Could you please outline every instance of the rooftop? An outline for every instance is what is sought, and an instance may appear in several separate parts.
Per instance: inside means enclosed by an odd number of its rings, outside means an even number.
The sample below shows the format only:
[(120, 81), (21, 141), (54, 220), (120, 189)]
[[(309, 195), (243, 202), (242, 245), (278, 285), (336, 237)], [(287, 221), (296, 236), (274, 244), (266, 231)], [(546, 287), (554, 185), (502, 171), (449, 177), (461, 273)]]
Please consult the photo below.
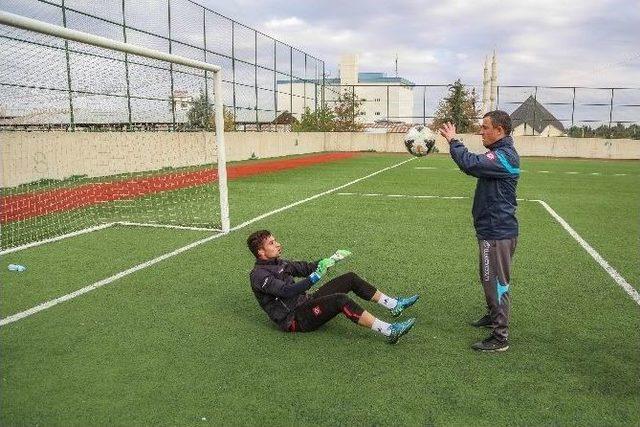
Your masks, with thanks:
[[(414, 83), (402, 77), (389, 77), (384, 74), (386, 73), (378, 72), (360, 72), (358, 75), (358, 84), (377, 84), (400, 85), (414, 86)], [(331, 78), (325, 79), (325, 84), (332, 85), (340, 85), (340, 77), (336, 78)], [(283, 84), (290, 83), (290, 80), (277, 80), (277, 84)], [(311, 79), (306, 81), (308, 82), (321, 84), (320, 80)], [(302, 82), (302, 79), (294, 79), (293, 83)]]

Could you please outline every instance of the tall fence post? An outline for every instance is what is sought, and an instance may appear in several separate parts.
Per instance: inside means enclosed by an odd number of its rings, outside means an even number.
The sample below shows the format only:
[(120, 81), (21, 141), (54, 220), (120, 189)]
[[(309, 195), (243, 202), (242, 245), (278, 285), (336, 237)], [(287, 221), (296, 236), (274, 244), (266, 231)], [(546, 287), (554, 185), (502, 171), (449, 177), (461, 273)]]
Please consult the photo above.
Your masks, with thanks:
[[(125, 52), (125, 67), (126, 89), (126, 94), (128, 114), (128, 130), (132, 130), (132, 111), (131, 106), (130, 83), (129, 68), (128, 53)], [(123, 41), (127, 44), (126, 17), (126, 12), (125, 1), (127, 0), (122, 0), (122, 19)]]
[(277, 83), (277, 42), (274, 38), (273, 53), (273, 63), (274, 71), (273, 75), (274, 89), (274, 128), (277, 132), (278, 122), (277, 124), (278, 112), (278, 95), (279, 91)]
[(254, 80), (255, 102), (255, 110), (256, 130), (259, 131), (260, 129), (259, 119), (258, 104), (258, 64), (257, 66), (258, 59), (258, 43), (257, 32), (258, 31), (254, 30)]
[[(67, 80), (68, 93), (69, 103), (70, 125), (71, 131), (75, 131), (75, 123), (73, 101), (73, 96), (72, 87), (70, 66), (70, 62), (69, 45), (66, 39), (64, 43), (65, 49)], [(62, 0), (61, 5), (63, 25), (67, 29), (66, 12), (65, 1)]]
[(611, 138), (612, 134), (611, 129), (613, 118), (613, 114), (614, 96), (614, 92), (615, 88), (611, 88), (610, 106), (609, 117), (609, 135)]
[[(173, 63), (170, 63), (170, 97), (169, 97), (171, 105), (173, 131), (177, 130), (176, 129), (176, 111), (175, 113), (176, 105), (174, 86), (174, 72)], [(169, 51), (170, 55), (172, 52), (172, 43), (171, 20), (171, 0), (167, 0), (168, 16), (168, 31)]]
[(232, 25), (231, 26), (231, 53), (232, 75), (232, 102), (233, 114), (234, 122), (237, 122), (237, 116), (236, 93), (236, 81), (235, 58), (235, 21), (231, 21)]
[[(532, 134), (533, 135), (535, 135), (536, 120), (536, 116), (537, 96), (537, 92), (538, 88), (536, 85), (534, 88), (534, 96), (533, 115)], [(541, 129), (541, 133), (542, 131), (544, 129)]]
[[(206, 23), (206, 9), (203, 8), (203, 50), (204, 62), (207, 62), (207, 46)], [(209, 71), (205, 70), (204, 75), (204, 83), (205, 101), (207, 105), (209, 105), (208, 88), (208, 72)], [(214, 96), (218, 96), (218, 94), (214, 94)]]
[(390, 111), (389, 109), (390, 107), (389, 92), (390, 94), (389, 85), (386, 85), (386, 121), (388, 124), (389, 120)]
[(574, 125), (575, 104), (576, 92), (576, 87), (573, 87), (572, 105), (571, 120), (571, 127), (575, 126)]
[(307, 55), (308, 54), (304, 53), (304, 67), (303, 88), (303, 113), (306, 109), (307, 101), (306, 93), (307, 75)]
[(423, 86), (423, 112), (422, 116), (423, 126), (426, 126), (426, 86)]
[(293, 47), (289, 46), (290, 53), (290, 67), (289, 71), (290, 85), (290, 112), (293, 118)]

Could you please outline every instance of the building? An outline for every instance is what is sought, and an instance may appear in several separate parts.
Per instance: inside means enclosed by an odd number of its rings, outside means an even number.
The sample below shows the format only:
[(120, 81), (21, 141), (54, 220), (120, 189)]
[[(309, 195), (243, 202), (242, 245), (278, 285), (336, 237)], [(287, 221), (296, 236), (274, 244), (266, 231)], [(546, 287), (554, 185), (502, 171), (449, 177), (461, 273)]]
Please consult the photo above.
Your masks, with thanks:
[(529, 96), (510, 116), (512, 120), (512, 124), (513, 128), (512, 135), (516, 136), (523, 135), (533, 135), (549, 137), (550, 136), (561, 136), (565, 135), (565, 129), (562, 123), (556, 118), (542, 105), (532, 96)]
[[(361, 123), (390, 122), (413, 122), (413, 89), (414, 83), (401, 77), (389, 77), (380, 72), (359, 72), (358, 55), (345, 55), (341, 58), (340, 69), (340, 78), (325, 79), (325, 100), (330, 107), (334, 104), (341, 92), (347, 91), (355, 94), (358, 99), (363, 99), (362, 110), (365, 114), (357, 117), (356, 121)], [(283, 111), (291, 107), (291, 111), (298, 119), (304, 111), (304, 107), (309, 107), (312, 111), (315, 105), (313, 101), (307, 94), (313, 94), (313, 89), (309, 89), (309, 83), (284, 80), (278, 80), (278, 110)], [(292, 90), (295, 96), (290, 96), (290, 90)]]

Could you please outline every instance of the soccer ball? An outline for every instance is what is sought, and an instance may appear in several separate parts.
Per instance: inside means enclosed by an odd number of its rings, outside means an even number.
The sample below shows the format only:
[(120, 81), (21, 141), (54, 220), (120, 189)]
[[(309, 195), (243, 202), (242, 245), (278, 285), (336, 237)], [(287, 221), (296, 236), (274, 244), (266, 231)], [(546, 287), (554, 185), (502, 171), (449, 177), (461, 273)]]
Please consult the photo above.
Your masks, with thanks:
[(415, 126), (406, 133), (404, 137), (404, 143), (408, 152), (417, 157), (422, 157), (429, 154), (435, 150), (435, 144), (436, 136), (427, 126)]

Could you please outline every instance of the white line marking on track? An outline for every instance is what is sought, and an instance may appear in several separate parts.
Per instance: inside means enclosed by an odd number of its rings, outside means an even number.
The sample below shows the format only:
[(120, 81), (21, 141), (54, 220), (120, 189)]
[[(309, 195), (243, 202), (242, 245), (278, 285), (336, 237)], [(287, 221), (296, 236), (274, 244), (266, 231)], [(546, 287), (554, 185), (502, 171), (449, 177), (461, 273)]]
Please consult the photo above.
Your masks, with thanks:
[[(40, 304), (29, 309), (0, 319), (0, 327), (17, 321), (52, 307), (58, 304), (72, 299), (101, 287), (109, 284), (121, 278), (148, 267), (215, 239), (225, 235), (221, 233), (207, 237), (155, 258), (135, 266), (109, 277), (73, 292)], [(414, 157), (397, 164), (387, 167), (375, 172), (342, 185), (280, 208), (256, 217), (230, 229), (230, 232), (238, 230), (259, 220), (331, 193), (391, 169), (395, 168), (415, 159)]]

